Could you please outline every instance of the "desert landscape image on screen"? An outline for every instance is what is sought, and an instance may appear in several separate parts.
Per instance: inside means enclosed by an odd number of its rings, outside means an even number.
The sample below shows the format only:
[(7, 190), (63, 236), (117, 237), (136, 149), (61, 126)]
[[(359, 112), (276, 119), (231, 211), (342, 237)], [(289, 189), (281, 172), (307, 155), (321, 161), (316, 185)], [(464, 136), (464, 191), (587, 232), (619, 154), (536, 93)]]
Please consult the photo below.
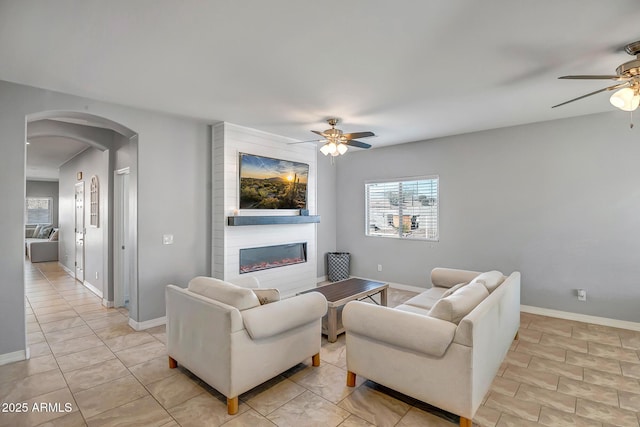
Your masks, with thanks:
[(302, 209), (306, 208), (307, 183), (309, 170), (309, 165), (302, 163), (266, 157), (248, 154), (240, 152), (240, 209)]

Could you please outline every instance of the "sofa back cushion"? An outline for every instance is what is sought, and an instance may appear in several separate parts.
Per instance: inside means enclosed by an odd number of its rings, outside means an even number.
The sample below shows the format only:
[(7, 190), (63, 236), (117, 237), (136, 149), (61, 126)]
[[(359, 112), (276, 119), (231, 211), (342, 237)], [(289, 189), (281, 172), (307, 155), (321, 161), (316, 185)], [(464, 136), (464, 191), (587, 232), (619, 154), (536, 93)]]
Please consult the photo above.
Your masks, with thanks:
[(476, 277), (473, 281), (481, 283), (486, 287), (489, 293), (493, 292), (504, 280), (505, 278), (501, 272), (493, 270), (495, 271), (486, 272), (481, 274)]
[(199, 276), (191, 280), (188, 285), (188, 290), (199, 295), (215, 300), (234, 307), (241, 311), (255, 307), (260, 306), (260, 301), (252, 289), (244, 288), (215, 278)]
[(428, 316), (445, 320), (457, 324), (479, 304), (483, 300), (489, 295), (487, 288), (481, 283), (477, 282), (473, 282), (463, 287), (462, 287), (449, 296), (441, 299), (430, 309)]
[(58, 241), (59, 239), (59, 229), (55, 228), (54, 229), (52, 233), (51, 233), (49, 237), (49, 241)]

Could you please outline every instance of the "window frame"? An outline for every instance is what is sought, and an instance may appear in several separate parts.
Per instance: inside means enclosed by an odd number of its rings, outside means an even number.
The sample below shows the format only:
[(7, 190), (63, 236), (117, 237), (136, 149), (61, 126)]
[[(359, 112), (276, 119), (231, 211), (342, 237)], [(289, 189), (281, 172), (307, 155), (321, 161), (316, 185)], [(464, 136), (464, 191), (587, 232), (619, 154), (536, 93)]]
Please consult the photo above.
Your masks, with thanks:
[[(378, 237), (402, 240), (430, 242), (440, 242), (440, 224), (439, 220), (440, 206), (440, 177), (436, 174), (426, 175), (375, 180), (368, 180), (364, 181), (365, 217), (364, 231), (366, 237)], [(398, 185), (399, 190), (402, 182), (431, 181), (436, 180), (436, 191), (435, 196), (436, 200), (435, 219), (436, 225), (435, 229), (436, 233), (434, 238), (427, 237), (425, 232), (425, 237), (410, 237), (403, 234), (402, 227), (398, 227), (398, 232), (395, 234), (370, 234), (371, 227), (370, 220), (369, 185), (376, 184), (394, 183)], [(397, 211), (398, 216), (403, 215), (402, 208), (399, 204)]]
[[(30, 226), (41, 224), (53, 224), (54, 215), (53, 214), (53, 197), (45, 196), (26, 196), (25, 199), (25, 204), (24, 219), (25, 225)], [(49, 222), (41, 222), (29, 223), (29, 217), (27, 205), (30, 199), (43, 200), (48, 200), (49, 204)]]

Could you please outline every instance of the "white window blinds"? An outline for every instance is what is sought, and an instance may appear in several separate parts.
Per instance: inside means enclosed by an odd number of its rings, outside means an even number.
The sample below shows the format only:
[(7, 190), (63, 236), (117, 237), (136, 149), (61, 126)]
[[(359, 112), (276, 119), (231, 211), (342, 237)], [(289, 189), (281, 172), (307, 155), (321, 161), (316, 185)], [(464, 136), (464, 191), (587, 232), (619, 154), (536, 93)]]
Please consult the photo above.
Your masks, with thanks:
[(25, 214), (25, 223), (29, 225), (42, 224), (51, 224), (53, 221), (52, 211), (53, 205), (53, 199), (46, 197), (26, 197)]
[(438, 241), (439, 237), (438, 227), (439, 183), (439, 176), (430, 176), (396, 181), (372, 182), (365, 184), (366, 210), (366, 235), (397, 238)]

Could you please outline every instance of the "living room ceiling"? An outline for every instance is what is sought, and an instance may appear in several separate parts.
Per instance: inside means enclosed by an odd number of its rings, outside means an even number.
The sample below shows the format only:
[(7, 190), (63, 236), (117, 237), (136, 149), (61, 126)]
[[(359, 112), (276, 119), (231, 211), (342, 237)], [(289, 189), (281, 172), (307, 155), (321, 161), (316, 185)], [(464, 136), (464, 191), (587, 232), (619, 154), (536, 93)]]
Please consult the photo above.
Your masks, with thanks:
[(313, 139), (310, 129), (327, 129), (325, 118), (335, 116), (343, 119), (339, 127), (346, 132), (371, 130), (379, 136), (366, 141), (376, 147), (455, 134), (609, 111), (625, 114), (609, 104), (606, 92), (553, 110), (550, 106), (609, 85), (607, 81), (560, 81), (556, 77), (569, 74), (612, 74), (620, 63), (633, 59), (621, 50), (626, 43), (640, 40), (640, 2), (633, 0), (492, 1), (455, 0), (441, 1), (373, 1), (367, 0), (304, 2), (291, 0), (253, 1), (207, 1), (140, 0), (132, 1), (64, 0), (41, 2), (6, 0), (0, 2), (0, 79), (111, 102), (202, 119), (208, 122), (226, 121), (301, 140)]

